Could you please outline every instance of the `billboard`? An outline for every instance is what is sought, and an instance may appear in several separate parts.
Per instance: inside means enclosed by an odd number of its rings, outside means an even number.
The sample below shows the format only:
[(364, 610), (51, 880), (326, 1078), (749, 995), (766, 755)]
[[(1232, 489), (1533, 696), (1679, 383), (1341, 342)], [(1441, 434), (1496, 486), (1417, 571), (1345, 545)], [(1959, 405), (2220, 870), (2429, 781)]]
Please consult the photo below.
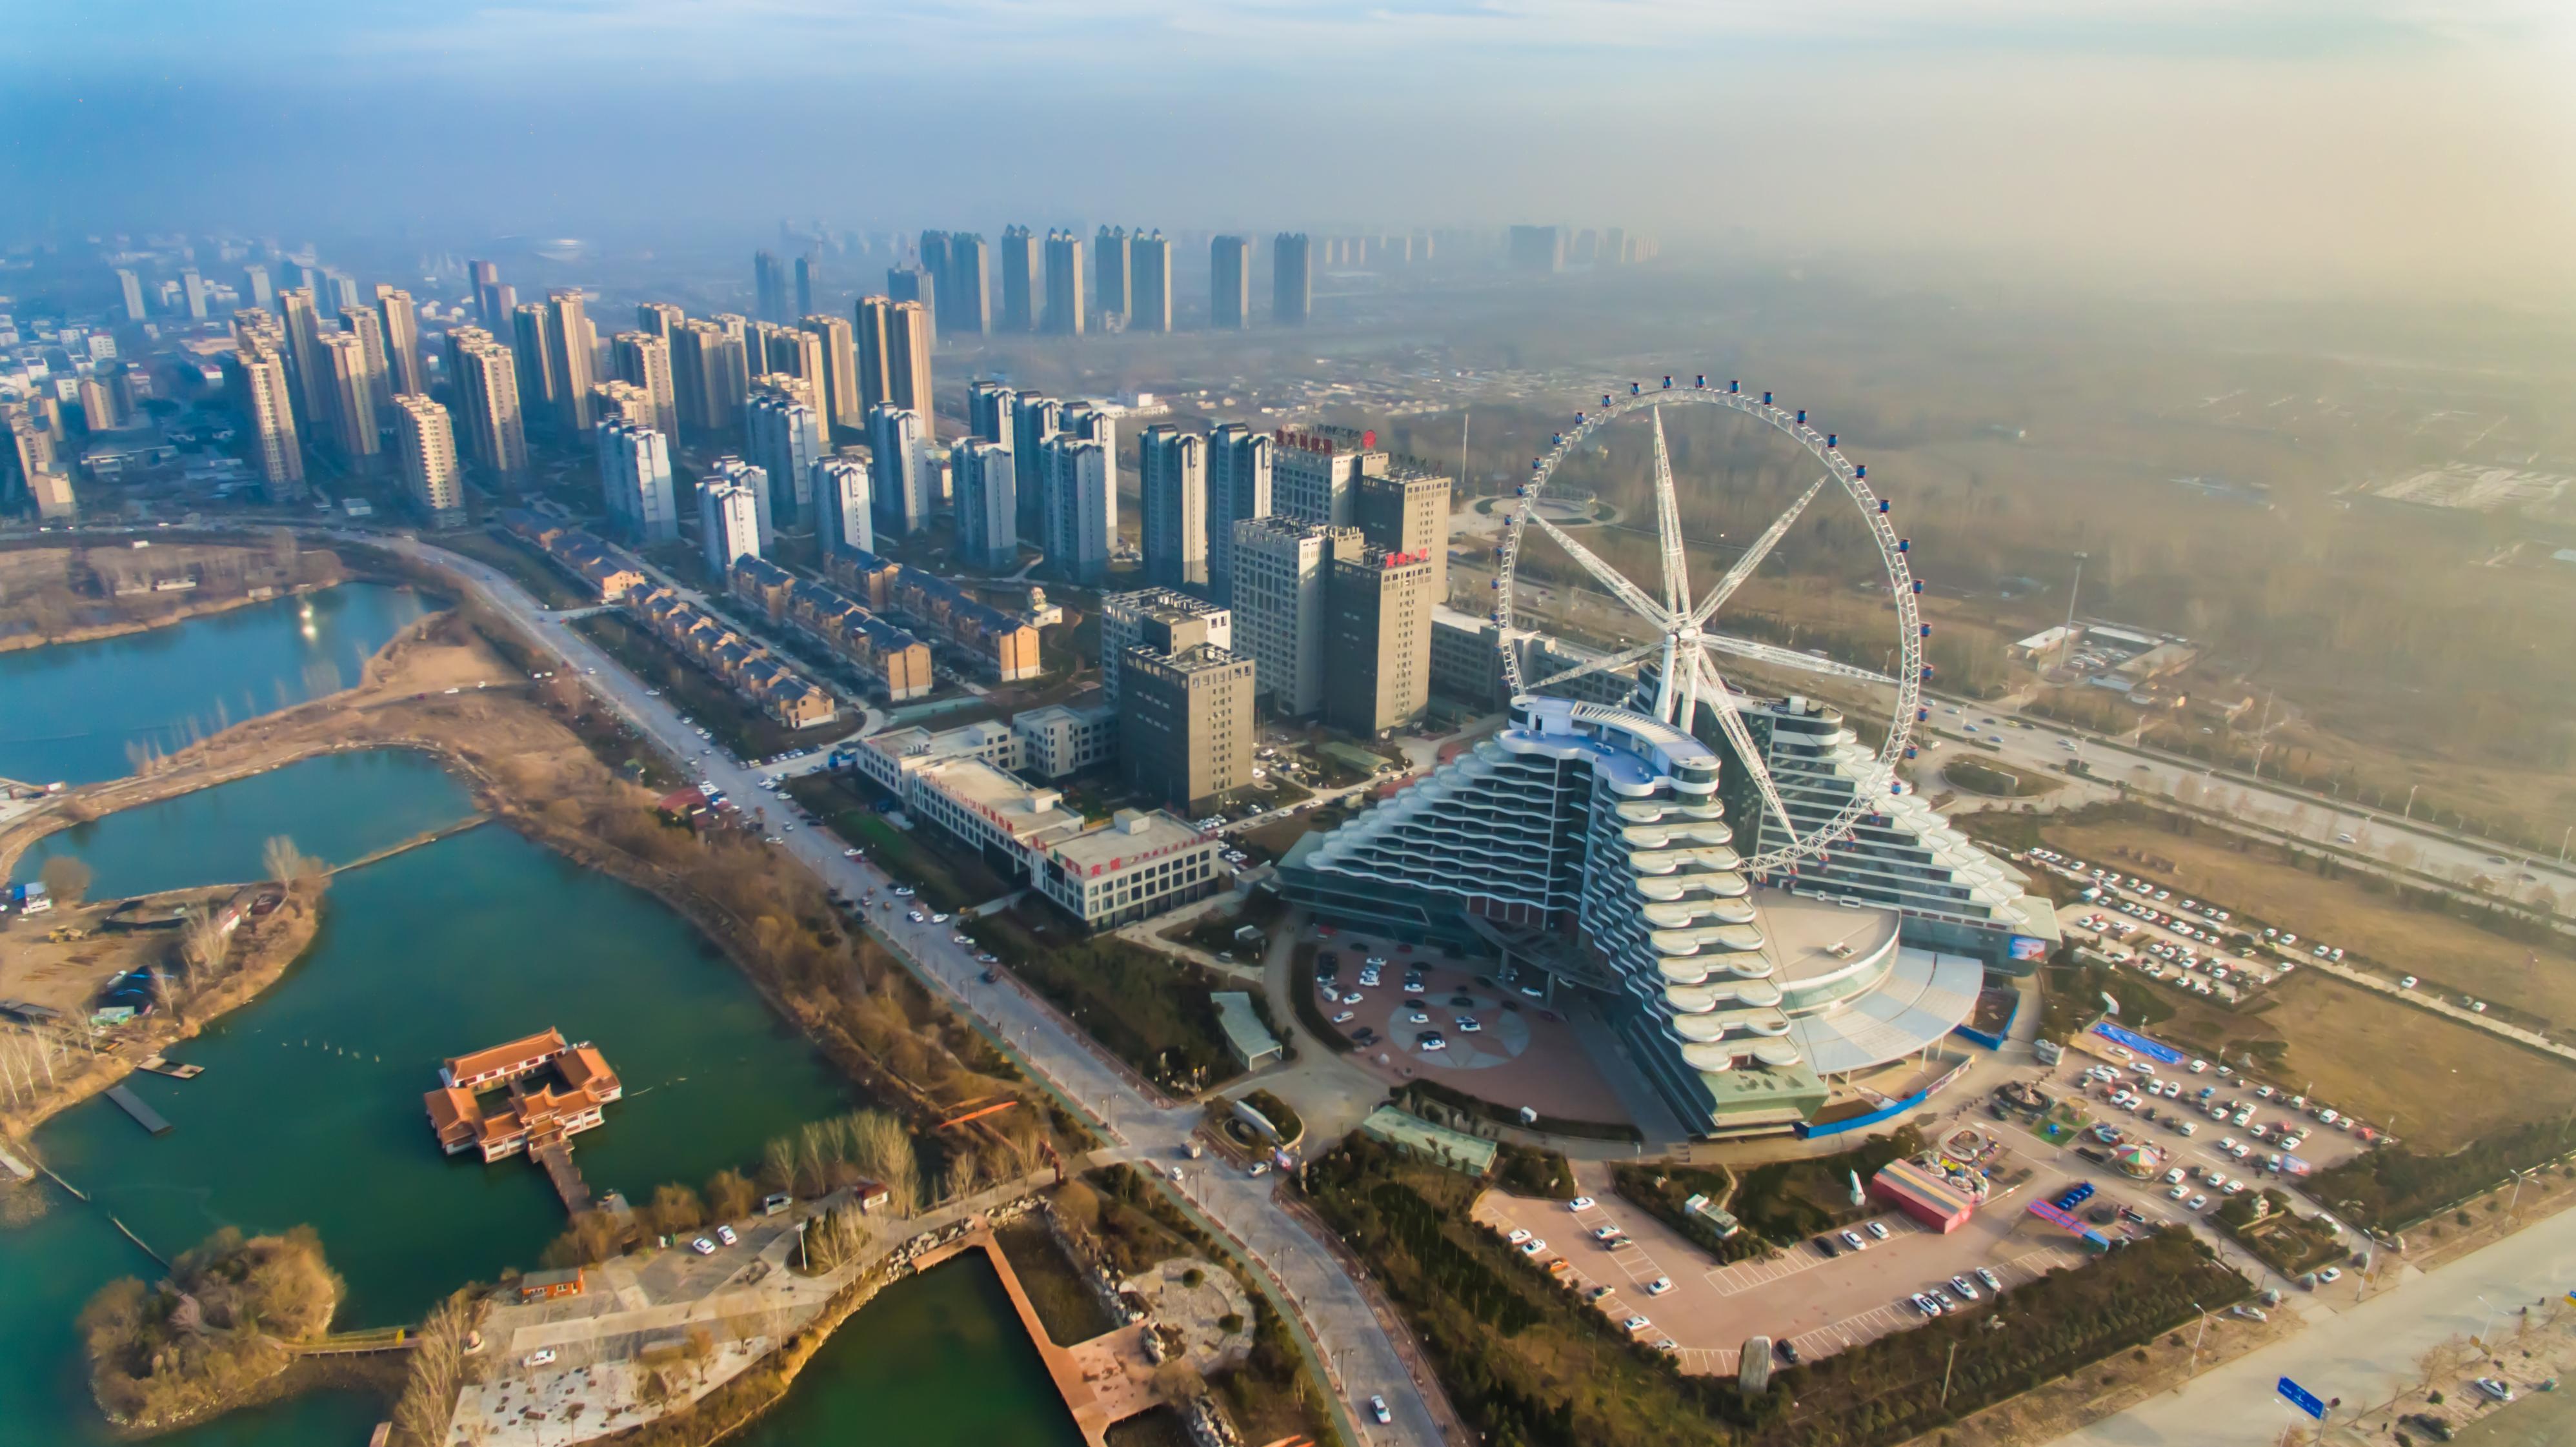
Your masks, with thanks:
[(2033, 962), (2045, 960), (2051, 949), (2048, 941), (2034, 937), (2022, 935), (2012, 935), (2008, 937), (2007, 954), (2009, 959), (2018, 962)]

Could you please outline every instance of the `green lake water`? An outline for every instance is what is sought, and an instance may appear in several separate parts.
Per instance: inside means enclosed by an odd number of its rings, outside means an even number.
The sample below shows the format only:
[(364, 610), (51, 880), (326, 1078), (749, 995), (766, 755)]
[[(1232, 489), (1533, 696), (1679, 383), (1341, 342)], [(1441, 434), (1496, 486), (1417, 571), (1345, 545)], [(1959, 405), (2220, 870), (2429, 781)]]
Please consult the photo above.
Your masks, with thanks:
[(317, 757), (208, 789), (124, 811), (47, 836), (26, 852), (13, 872), (17, 880), (35, 880), (45, 860), (60, 854), (80, 858), (94, 870), (90, 898), (109, 898), (217, 882), (250, 881), (264, 876), (262, 853), (268, 837), (289, 835), (303, 853), (343, 865), (379, 849), (467, 817), (475, 811), (469, 792), (428, 756), (407, 750), (385, 749)]
[(1080, 1447), (1082, 1438), (1019, 1319), (995, 1268), (982, 1252), (967, 1252), (925, 1273), (891, 1284), (820, 1348), (788, 1397), (737, 1440), (744, 1447), (813, 1447), (817, 1444), (901, 1443), (906, 1447)]
[[(495, 824), (338, 877), (314, 948), (278, 985), (173, 1052), (207, 1071), (187, 1083), (138, 1074), (131, 1087), (175, 1126), (154, 1139), (103, 1097), (58, 1116), (34, 1140), (48, 1164), (95, 1199), (88, 1207), (52, 1192), (52, 1210), (25, 1228), (0, 1228), (0, 1447), (56, 1447), (109, 1440), (87, 1393), (71, 1323), (88, 1295), (113, 1277), (155, 1270), (107, 1221), (112, 1214), (168, 1255), (226, 1224), (254, 1232), (311, 1223), (350, 1288), (340, 1327), (408, 1322), (453, 1286), (535, 1261), (563, 1224), (563, 1210), (534, 1164), (443, 1157), (430, 1137), (421, 1101), (442, 1058), (550, 1026), (598, 1044), (627, 1086), (602, 1127), (578, 1138), (575, 1160), (594, 1187), (641, 1199), (663, 1180), (700, 1181), (724, 1165), (750, 1166), (765, 1138), (855, 1105), (835, 1071), (767, 1010), (726, 961), (651, 896), (575, 867)], [(776, 1420), (814, 1425), (756, 1441), (1073, 1441), (1070, 1424), (988, 1268), (980, 1263), (897, 1285), (829, 1342)], [(267, 833), (290, 833), (310, 852), (350, 858), (465, 813), (464, 791), (418, 757), (391, 751), (316, 761), (100, 821), (65, 840), (96, 865), (102, 893), (247, 877)], [(243, 1414), (162, 1440), (183, 1446), (361, 1444), (381, 1407), (367, 1398), (329, 1393)]]
[(359, 682), (365, 660), (434, 605), (408, 587), (352, 582), (305, 595), (285, 597), (122, 637), (0, 653), (0, 777), (32, 783), (90, 783), (132, 773), (131, 745), (173, 750), (195, 737)]

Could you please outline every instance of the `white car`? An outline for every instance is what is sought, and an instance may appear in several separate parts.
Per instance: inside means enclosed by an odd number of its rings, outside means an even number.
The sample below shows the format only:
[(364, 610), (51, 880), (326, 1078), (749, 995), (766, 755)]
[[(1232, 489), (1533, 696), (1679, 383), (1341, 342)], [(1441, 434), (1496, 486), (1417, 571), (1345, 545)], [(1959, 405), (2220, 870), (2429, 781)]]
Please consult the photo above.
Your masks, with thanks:
[(1509, 1243), (1515, 1245), (1520, 1245), (1533, 1239), (1533, 1233), (1524, 1228), (1515, 1228), (1507, 1234), (1506, 1238)]
[(730, 1226), (721, 1224), (715, 1228), (716, 1234), (724, 1245), (729, 1246), (738, 1244), (739, 1237)]
[(2419, 982), (2418, 978), (2412, 975), (2405, 975), (2398, 981), (2401, 989), (2415, 989)]
[(1878, 1221), (1874, 1220), (1866, 1223), (1865, 1228), (1873, 1238), (1882, 1241), (1889, 1238), (1889, 1232), (1885, 1225)]
[(1614, 1224), (1607, 1224), (1593, 1230), (1591, 1234), (1596, 1241), (1608, 1243), (1623, 1239), (1624, 1233)]
[(1438, 1032), (1426, 1032), (1416, 1038), (1416, 1047), (1427, 1052), (1443, 1050), (1447, 1047), (1445, 1039)]
[(1346, 1023), (1355, 1018), (1355, 1012), (1345, 1010), (1340, 1012), (1331, 1019), (1331, 1023), (1338, 1025)]
[(1673, 1289), (1673, 1284), (1669, 1277), (1659, 1277), (1645, 1285), (1644, 1289), (1649, 1296), (1659, 1296)]
[(1374, 1421), (1381, 1425), (1390, 1424), (1392, 1420), (1391, 1411), (1382, 1395), (1372, 1395), (1368, 1400), (1368, 1407)]
[(1577, 1196), (1568, 1202), (1569, 1209), (1577, 1212), (1592, 1208), (1595, 1203), (1592, 1197), (1586, 1196)]
[(714, 1254), (717, 1248), (714, 1242), (702, 1236), (693, 1240), (690, 1244), (693, 1251), (703, 1256), (710, 1256)]
[(1975, 1277), (1986, 1286), (1988, 1290), (1999, 1296), (2003, 1290), (1999, 1277), (1988, 1268), (1979, 1267), (1974, 1272)]
[(935, 924), (946, 924), (952, 916), (945, 912), (938, 912), (931, 915), (931, 922)]
[(1963, 1276), (1953, 1276), (1949, 1282), (1949, 1287), (1964, 1301), (1974, 1301), (1979, 1299), (1979, 1291)]
[(1533, 1237), (1520, 1243), (1518, 1249), (1524, 1256), (1533, 1257), (1547, 1249), (1547, 1243), (1542, 1239)]
[(927, 917), (921, 910), (915, 909), (907, 912), (907, 917), (911, 923), (924, 923)]
[(2194, 1194), (2186, 1204), (2187, 1209), (2196, 1212), (2204, 1210), (2209, 1203), (2207, 1196), (2200, 1194)]
[(1641, 1315), (1632, 1315), (1621, 1323), (1623, 1330), (1633, 1334), (1645, 1330), (1651, 1325), (1649, 1319)]
[(557, 1358), (557, 1350), (552, 1348), (543, 1348), (532, 1353), (523, 1359), (523, 1366), (530, 1368), (541, 1367), (553, 1363)]

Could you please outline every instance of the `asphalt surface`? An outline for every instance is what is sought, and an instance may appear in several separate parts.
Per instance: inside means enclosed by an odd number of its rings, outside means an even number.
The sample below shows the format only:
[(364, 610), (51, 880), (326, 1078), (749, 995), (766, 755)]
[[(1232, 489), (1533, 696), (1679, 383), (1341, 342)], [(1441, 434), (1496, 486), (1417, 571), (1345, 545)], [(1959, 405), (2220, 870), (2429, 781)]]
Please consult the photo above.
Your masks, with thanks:
[[(1272, 1195), (1276, 1177), (1248, 1178), (1215, 1160), (1186, 1161), (1185, 1145), (1204, 1115), (1195, 1103), (1163, 1108), (1138, 1091), (1048, 1010), (1010, 984), (982, 985), (973, 947), (953, 943), (954, 924), (912, 923), (901, 909), (872, 910), (867, 925), (937, 989), (984, 1023), (1029, 1070), (1088, 1111), (1137, 1160), (1168, 1179), (1171, 1166), (1183, 1165), (1181, 1193), (1263, 1268), (1304, 1315), (1324, 1352), (1354, 1440), (1365, 1443), (1436, 1443), (1443, 1440), (1433, 1414), (1363, 1292), (1327, 1251)], [(581, 682), (649, 739), (739, 802), (757, 802), (763, 772), (710, 749), (670, 706), (570, 628), (546, 620), (547, 611), (495, 568), (415, 542), (394, 543), (466, 580), (488, 604), (516, 618), (581, 676)], [(779, 849), (848, 897), (888, 896), (897, 882), (866, 860), (846, 858), (836, 836), (804, 826), (783, 834)], [(1375, 1393), (1385, 1396), (1395, 1419), (1388, 1427), (1366, 1421), (1362, 1402)]]
[[(2323, 1400), (2339, 1398), (2345, 1405), (2329, 1416), (2329, 1428), (2366, 1417), (2374, 1428), (2381, 1419), (2368, 1410), (2417, 1385), (2416, 1362), (2429, 1348), (2458, 1336), (2510, 1331), (2520, 1308), (2576, 1285), (2576, 1210), (2550, 1218), (2429, 1274), (2409, 1272), (2373, 1297), (2310, 1324), (2299, 1334), (2208, 1371), (2186, 1385), (2058, 1439), (2065, 1447), (2270, 1447), (2287, 1427), (2315, 1425), (2276, 1395), (2277, 1380), (2285, 1375)], [(2436, 1385), (2455, 1395), (2471, 1377), (2494, 1371), (2484, 1362)], [(2502, 1374), (2522, 1385), (2522, 1375), (2509, 1369)]]

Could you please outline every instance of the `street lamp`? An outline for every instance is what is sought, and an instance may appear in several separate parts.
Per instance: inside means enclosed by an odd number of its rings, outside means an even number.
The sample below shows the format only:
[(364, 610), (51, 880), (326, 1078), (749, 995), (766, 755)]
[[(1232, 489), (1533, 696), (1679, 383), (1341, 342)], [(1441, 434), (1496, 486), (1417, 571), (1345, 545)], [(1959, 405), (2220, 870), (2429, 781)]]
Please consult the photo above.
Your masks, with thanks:
[(2411, 807), (2417, 792), (2420, 788), (2420, 783), (2410, 785), (2410, 787), (2405, 806), (2402, 812), (2402, 819), (2411, 820)]

